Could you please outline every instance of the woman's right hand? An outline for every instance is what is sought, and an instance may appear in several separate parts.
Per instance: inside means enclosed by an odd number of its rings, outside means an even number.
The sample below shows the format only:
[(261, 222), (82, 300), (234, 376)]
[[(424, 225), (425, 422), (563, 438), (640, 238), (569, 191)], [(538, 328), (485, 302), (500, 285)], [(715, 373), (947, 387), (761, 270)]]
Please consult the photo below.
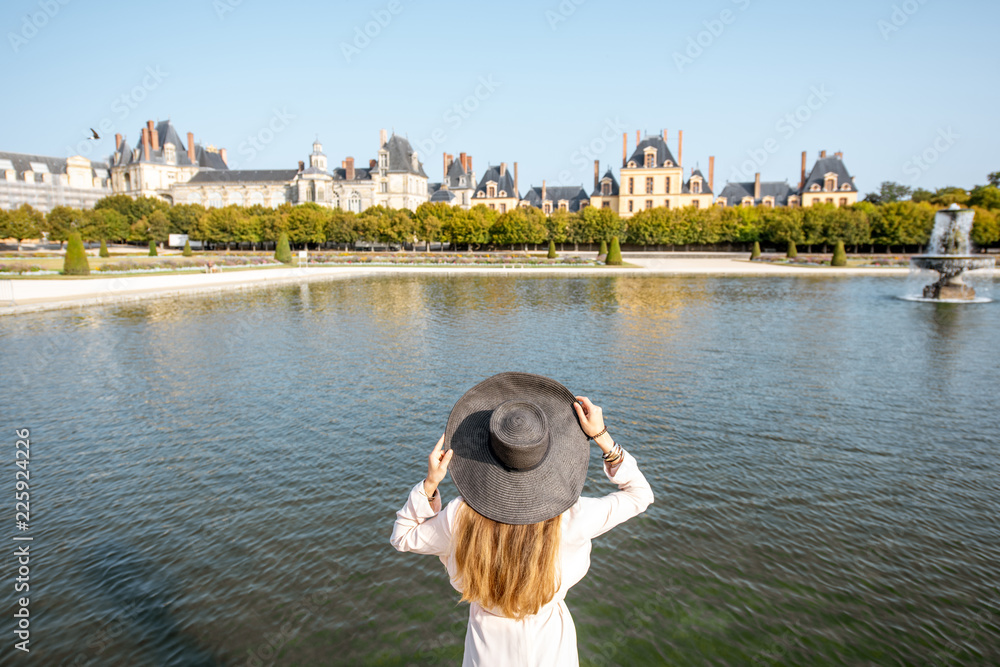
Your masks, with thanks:
[(589, 398), (582, 396), (577, 396), (573, 405), (583, 430), (587, 436), (592, 438), (605, 429), (602, 408), (592, 403)]

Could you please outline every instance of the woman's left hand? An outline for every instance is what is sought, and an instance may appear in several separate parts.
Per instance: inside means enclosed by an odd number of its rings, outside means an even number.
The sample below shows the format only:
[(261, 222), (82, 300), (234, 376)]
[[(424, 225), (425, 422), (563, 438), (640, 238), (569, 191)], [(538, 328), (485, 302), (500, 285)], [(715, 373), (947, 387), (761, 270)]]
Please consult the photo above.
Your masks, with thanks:
[(434, 447), (428, 458), (428, 471), (427, 476), (424, 482), (424, 491), (429, 499), (433, 496), (440, 483), (446, 477), (448, 465), (452, 457), (454, 450), (450, 449), (446, 452), (442, 453), (443, 444), (445, 436), (443, 434)]

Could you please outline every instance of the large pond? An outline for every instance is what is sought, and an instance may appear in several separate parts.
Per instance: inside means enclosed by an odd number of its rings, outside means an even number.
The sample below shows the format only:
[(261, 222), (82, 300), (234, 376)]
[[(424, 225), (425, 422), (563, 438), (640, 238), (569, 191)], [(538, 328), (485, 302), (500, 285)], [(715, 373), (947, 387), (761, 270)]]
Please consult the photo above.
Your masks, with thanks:
[[(590, 574), (568, 594), (584, 665), (675, 665), (996, 664), (1000, 657), (1000, 417), (997, 387), (998, 304), (956, 306), (905, 302), (906, 279), (415, 276), (345, 280), (140, 304), (9, 317), (0, 321), (11, 535), (14, 531), (14, 428), (32, 430), (31, 657), (40, 665), (458, 664), (469, 610), (458, 603), (438, 560), (394, 551), (388, 543), (395, 511), (426, 470), (426, 454), (444, 429), (451, 406), (467, 388), (497, 371), (524, 370), (553, 377), (604, 406), (613, 435), (635, 454), (657, 497), (647, 513), (596, 540)], [(584, 494), (609, 492), (595, 452)], [(4, 580), (13, 580), (13, 556), (2, 562)], [(8, 587), (3, 607), (12, 611), (16, 594)], [(10, 620), (3, 653), (14, 652)]]

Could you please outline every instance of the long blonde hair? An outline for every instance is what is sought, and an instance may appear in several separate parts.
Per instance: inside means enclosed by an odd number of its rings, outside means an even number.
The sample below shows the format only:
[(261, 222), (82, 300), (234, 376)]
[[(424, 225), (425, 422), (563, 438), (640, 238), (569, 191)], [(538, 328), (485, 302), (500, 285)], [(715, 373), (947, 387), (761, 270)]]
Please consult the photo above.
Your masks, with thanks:
[(483, 608), (499, 610), (505, 617), (520, 620), (529, 615), (537, 613), (540, 608), (552, 600), (559, 586), (557, 561), (561, 534), (561, 516), (530, 525), (514, 525), (499, 523), (481, 515), (463, 502), (458, 511), (455, 531), (456, 545), (456, 567), (462, 583), (462, 602), (478, 602)]

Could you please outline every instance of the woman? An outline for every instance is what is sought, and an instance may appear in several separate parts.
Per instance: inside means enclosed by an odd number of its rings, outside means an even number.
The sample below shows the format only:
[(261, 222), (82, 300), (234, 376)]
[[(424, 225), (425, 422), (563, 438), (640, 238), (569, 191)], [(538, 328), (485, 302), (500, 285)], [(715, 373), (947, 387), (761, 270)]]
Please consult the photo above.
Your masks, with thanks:
[[(404, 507), (398, 512), (390, 543), (398, 550), (438, 556), (447, 569), (452, 585), (471, 606), (463, 665), (541, 666), (578, 665), (575, 625), (564, 601), (568, 589), (582, 579), (590, 567), (591, 540), (646, 509), (654, 498), (633, 457), (616, 444), (605, 427), (602, 410), (586, 397), (576, 397), (555, 380), (524, 373), (502, 373), (486, 380), (467, 392), (452, 410), (445, 433), (429, 455), (427, 477), (413, 488)], [(592, 438), (603, 453), (605, 475), (620, 489), (599, 499), (580, 497), (587, 472)], [(443, 508), (438, 486), (449, 470), (461, 495)]]

